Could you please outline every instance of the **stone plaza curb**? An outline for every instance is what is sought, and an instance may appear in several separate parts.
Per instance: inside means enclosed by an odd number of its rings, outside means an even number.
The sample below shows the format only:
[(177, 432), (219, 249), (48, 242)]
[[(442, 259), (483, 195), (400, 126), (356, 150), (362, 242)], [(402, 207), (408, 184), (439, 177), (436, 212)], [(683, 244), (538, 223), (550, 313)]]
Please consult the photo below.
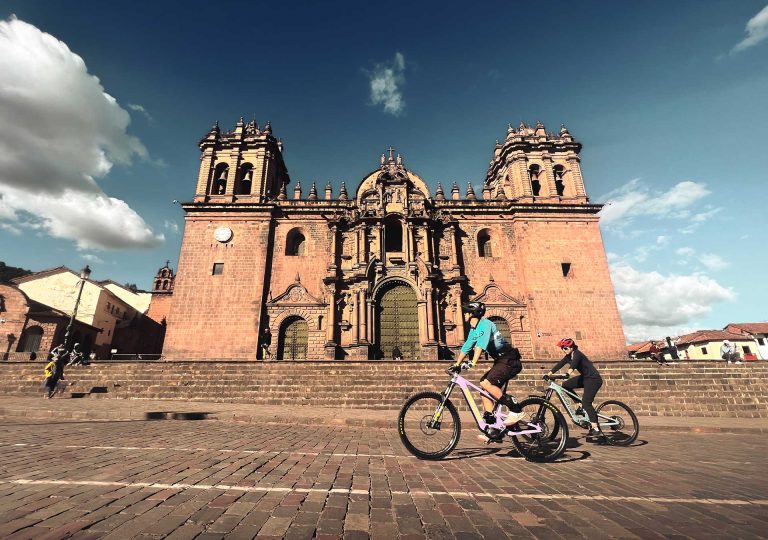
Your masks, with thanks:
[[(381, 429), (396, 429), (398, 410), (339, 409), (298, 406), (287, 408), (276, 406), (255, 406), (240, 404), (185, 401), (166, 401), (101, 399), (85, 402), (79, 400), (61, 399), (43, 400), (39, 398), (0, 398), (0, 419), (12, 419), (78, 421), (159, 421), (163, 420), (188, 421), (214, 421), (244, 423), (267, 423), (351, 427)], [(677, 431), (691, 433), (704, 433), (761, 434), (768, 433), (768, 419), (744, 419), (697, 417), (639, 416), (640, 431)], [(470, 427), (472, 420), (468, 412), (461, 412), (463, 424)], [(575, 435), (581, 432), (579, 428), (570, 426)], [(87, 403), (87, 410), (78, 407)]]

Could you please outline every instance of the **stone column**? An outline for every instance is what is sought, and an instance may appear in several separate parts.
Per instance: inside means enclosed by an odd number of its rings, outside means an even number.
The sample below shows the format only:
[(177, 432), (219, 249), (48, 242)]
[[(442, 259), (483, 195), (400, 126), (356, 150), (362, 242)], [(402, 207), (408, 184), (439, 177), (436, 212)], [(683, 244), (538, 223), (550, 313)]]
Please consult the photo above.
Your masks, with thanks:
[(519, 176), (519, 180), (522, 190), (517, 193), (527, 196), (532, 196), (531, 181), (527, 166), (527, 160), (523, 151), (515, 154), (514, 163)]
[(413, 234), (413, 225), (407, 222), (406, 231), (407, 253), (408, 251), (407, 260), (410, 261), (415, 260), (416, 256)]
[(580, 161), (578, 156), (574, 155), (567, 158), (568, 167), (564, 181), (570, 181), (573, 187), (571, 191), (575, 196), (582, 197), (586, 197), (586, 193), (580, 169)]
[(355, 256), (355, 264), (358, 265), (361, 263), (361, 250), (360, 233), (360, 229), (357, 225), (354, 230), (355, 236), (356, 255)]
[(374, 332), (373, 309), (373, 303), (372, 299), (367, 301), (367, 311), (368, 317), (367, 315), (368, 327), (368, 343), (374, 343)]
[(225, 196), (232, 196), (234, 193), (234, 187), (239, 171), (238, 171), (240, 159), (240, 153), (239, 148), (230, 152), (228, 163), (229, 167), (227, 178), (227, 184), (225, 192)]
[(425, 246), (424, 246), (426, 253), (426, 261), (428, 265), (435, 261), (432, 252), (432, 246), (430, 233), (429, 228), (426, 224), (421, 226), (421, 230)]
[(328, 315), (327, 317), (328, 323), (326, 327), (326, 345), (335, 344), (335, 340), (336, 314), (336, 303), (335, 292), (332, 287), (330, 291), (330, 299), (328, 307)]
[(423, 301), (418, 303), (419, 336), (420, 344), (423, 345), (428, 341), (428, 338), (426, 330), (427, 325), (427, 303)]
[(330, 225), (331, 235), (331, 248), (330, 252), (331, 256), (331, 262), (330, 266), (336, 267), (337, 257), (338, 227), (335, 223)]
[(551, 197), (557, 196), (557, 193), (553, 168), (553, 162), (551, 156), (545, 153), (542, 158), (544, 171), (542, 171), (546, 180), (546, 189), (547, 191), (545, 195)]
[(367, 341), (368, 332), (367, 331), (367, 320), (368, 314), (365, 291), (361, 289), (358, 292), (358, 303), (360, 314), (360, 330), (359, 335), (362, 336), (363, 340)]
[(456, 302), (455, 306), (456, 320), (455, 319), (456, 327), (456, 334), (459, 339), (457, 340), (462, 344), (466, 338), (463, 311), (461, 307), (461, 291), (457, 288), (455, 294)]
[(196, 196), (205, 196), (210, 182), (212, 181), (211, 177), (214, 159), (214, 150), (207, 146), (201, 158), (201, 165), (198, 180)]
[(357, 294), (353, 293), (350, 298), (351, 304), (352, 321), (351, 321), (354, 331), (353, 336), (354, 336), (353, 340), (354, 344), (358, 344), (360, 335), (359, 330), (360, 330), (359, 323), (359, 307), (357, 304)]
[(426, 308), (427, 330), (427, 338), (429, 342), (435, 342), (434, 327), (434, 316), (433, 318), (434, 305), (431, 285), (426, 292)]
[(450, 236), (452, 250), (451, 257), (451, 264), (454, 268), (458, 266), (458, 248), (457, 233), (455, 224), (451, 223), (446, 227)]

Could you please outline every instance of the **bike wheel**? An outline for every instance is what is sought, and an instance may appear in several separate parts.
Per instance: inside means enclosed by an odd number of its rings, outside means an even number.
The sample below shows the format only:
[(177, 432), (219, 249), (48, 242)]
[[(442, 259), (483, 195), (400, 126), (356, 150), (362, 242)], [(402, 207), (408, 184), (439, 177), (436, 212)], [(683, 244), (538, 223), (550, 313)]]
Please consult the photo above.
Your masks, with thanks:
[(519, 402), (525, 415), (512, 431), (525, 429), (528, 423), (542, 427), (542, 433), (527, 434), (518, 436), (513, 436), (512, 440), (516, 449), (526, 460), (534, 462), (545, 462), (555, 460), (564, 453), (567, 443), (569, 431), (565, 419), (555, 405), (545, 399), (537, 397), (532, 397)]
[(599, 405), (596, 410), (601, 431), (610, 445), (628, 445), (632, 443), (636, 440), (639, 433), (639, 424), (636, 416), (629, 406), (621, 402), (613, 400), (609, 400)]
[(398, 429), (401, 441), (408, 451), (420, 459), (432, 460), (441, 459), (453, 451), (459, 442), (460, 432), (460, 418), (455, 406), (448, 400), (437, 418), (437, 422), (433, 422), (439, 407), (443, 400), (443, 395), (436, 392), (421, 392), (410, 397), (403, 406), (398, 417)]

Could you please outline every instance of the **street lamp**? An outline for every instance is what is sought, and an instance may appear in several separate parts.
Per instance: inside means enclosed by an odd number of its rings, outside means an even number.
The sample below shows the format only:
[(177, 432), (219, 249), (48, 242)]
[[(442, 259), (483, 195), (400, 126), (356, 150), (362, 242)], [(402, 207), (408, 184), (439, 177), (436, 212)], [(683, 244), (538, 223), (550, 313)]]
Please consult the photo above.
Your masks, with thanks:
[(69, 337), (75, 319), (85, 282), (87, 281), (91, 273), (91, 270), (87, 264), (80, 272), (79, 289), (75, 304), (68, 324), (66, 330), (64, 338), (64, 343), (65, 349), (69, 349)]

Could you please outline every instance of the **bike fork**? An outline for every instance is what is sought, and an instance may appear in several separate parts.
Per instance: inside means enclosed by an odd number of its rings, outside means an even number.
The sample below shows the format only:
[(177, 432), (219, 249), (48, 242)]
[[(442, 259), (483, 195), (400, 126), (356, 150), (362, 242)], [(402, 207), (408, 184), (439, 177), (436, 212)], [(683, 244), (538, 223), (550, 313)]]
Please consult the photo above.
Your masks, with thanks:
[(444, 409), (446, 403), (450, 395), (456, 384), (453, 382), (451, 382), (442, 395), (443, 397), (441, 402), (438, 406), (430, 422), (433, 428), (439, 425), (441, 416)]

